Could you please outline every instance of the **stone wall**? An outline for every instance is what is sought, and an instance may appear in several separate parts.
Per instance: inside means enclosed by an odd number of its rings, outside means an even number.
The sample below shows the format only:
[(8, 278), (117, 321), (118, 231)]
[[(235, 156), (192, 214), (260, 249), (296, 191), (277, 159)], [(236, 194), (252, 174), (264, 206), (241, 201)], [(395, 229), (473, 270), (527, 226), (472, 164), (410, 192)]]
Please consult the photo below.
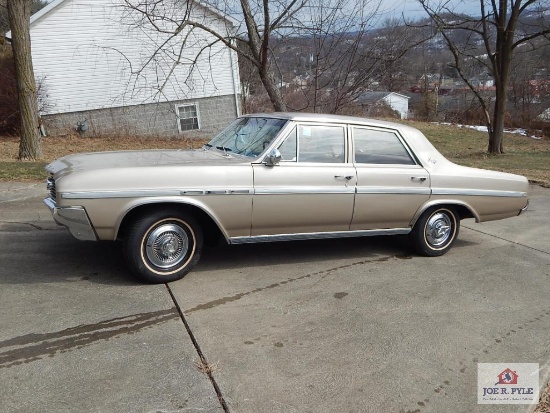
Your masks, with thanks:
[[(56, 136), (80, 133), (84, 136), (90, 137), (99, 136), (114, 136), (118, 135), (129, 136), (164, 137), (208, 137), (218, 132), (230, 123), (237, 115), (234, 95), (171, 102), (139, 105), (59, 114), (45, 115), (42, 119), (47, 135)], [(200, 130), (179, 132), (176, 105), (197, 104), (200, 127)], [(85, 121), (88, 127), (86, 131), (78, 132), (78, 125)]]

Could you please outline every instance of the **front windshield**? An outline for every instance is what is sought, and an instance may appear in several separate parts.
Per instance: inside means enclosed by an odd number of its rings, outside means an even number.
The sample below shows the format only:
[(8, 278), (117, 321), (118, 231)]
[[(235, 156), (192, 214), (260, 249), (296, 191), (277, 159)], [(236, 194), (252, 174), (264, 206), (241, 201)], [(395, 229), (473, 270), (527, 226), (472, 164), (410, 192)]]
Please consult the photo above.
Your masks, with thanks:
[(259, 156), (278, 134), (287, 122), (287, 120), (283, 119), (256, 117), (244, 117), (238, 119), (217, 135), (205, 146), (209, 147), (213, 147), (231, 154), (237, 154), (252, 157)]

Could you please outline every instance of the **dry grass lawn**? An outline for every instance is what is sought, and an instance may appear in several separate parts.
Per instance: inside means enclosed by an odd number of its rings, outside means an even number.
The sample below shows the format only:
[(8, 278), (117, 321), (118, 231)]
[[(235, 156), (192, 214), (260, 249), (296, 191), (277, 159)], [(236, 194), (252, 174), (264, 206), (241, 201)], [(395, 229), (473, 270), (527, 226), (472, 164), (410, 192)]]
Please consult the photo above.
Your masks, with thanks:
[[(408, 122), (413, 126), (421, 130), (444, 155), (454, 162), (463, 165), (510, 172), (526, 176), (534, 183), (550, 187), (550, 139), (534, 139), (519, 135), (507, 134), (504, 143), (506, 154), (492, 157), (486, 153), (487, 141), (487, 134), (473, 130), (451, 126), (417, 122)], [(42, 140), (43, 160), (34, 162), (20, 162), (16, 160), (18, 152), (18, 137), (0, 137), (0, 181), (40, 180), (46, 177), (44, 167), (48, 162), (65, 155), (82, 152), (142, 149), (183, 149), (201, 147), (207, 140), (201, 140), (185, 138), (164, 139), (160, 138), (114, 137), (98, 138), (85, 138), (78, 136), (69, 136), (65, 137), (47, 137)]]
[(504, 140), (504, 147), (505, 153), (501, 155), (491, 155), (487, 154), (488, 134), (470, 129), (427, 123), (411, 123), (411, 125), (418, 128), (427, 136), (437, 149), (443, 153), (450, 160), (458, 164), (474, 167), (502, 171), (524, 175), (532, 182), (550, 188), (550, 139), (534, 139), (530, 137), (513, 134), (506, 134)]
[[(160, 149), (185, 149), (201, 146), (209, 140), (183, 138), (179, 139), (155, 138), (117, 137), (95, 138), (84, 138), (77, 136), (65, 136), (61, 137), (46, 137), (42, 138), (43, 157), (46, 162), (72, 153), (122, 150)], [(19, 137), (0, 137), (0, 162), (15, 161), (18, 155)]]
[(181, 149), (200, 148), (209, 139), (180, 139), (121, 137), (89, 138), (83, 138), (79, 136), (68, 136), (64, 137), (46, 137), (42, 139), (43, 160), (33, 162), (27, 161), (21, 162), (17, 161), (19, 142), (19, 137), (0, 137), (0, 181), (20, 181), (45, 179), (47, 175), (44, 170), (44, 166), (49, 162), (59, 157), (75, 153), (105, 151), (155, 149)]

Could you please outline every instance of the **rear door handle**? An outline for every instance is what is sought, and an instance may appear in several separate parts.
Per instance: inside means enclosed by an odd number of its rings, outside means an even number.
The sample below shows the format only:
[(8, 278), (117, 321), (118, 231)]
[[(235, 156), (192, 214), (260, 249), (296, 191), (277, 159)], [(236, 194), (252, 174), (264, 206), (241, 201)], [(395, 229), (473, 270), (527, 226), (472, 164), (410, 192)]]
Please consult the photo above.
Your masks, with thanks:
[(353, 177), (352, 175), (344, 176), (337, 175), (333, 177), (338, 180), (344, 180), (349, 181), (354, 178)]
[(427, 177), (423, 177), (413, 176), (411, 178), (412, 181), (418, 181), (423, 182), (427, 180)]

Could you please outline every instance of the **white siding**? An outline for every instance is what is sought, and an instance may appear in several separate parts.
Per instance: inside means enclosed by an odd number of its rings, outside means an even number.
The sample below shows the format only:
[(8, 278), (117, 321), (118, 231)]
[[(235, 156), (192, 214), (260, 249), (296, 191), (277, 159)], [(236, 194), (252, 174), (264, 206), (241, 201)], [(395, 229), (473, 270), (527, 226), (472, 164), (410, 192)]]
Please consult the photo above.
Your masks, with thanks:
[(409, 98), (403, 95), (395, 93), (389, 93), (384, 99), (390, 107), (400, 113), (401, 119), (408, 119), (409, 103)]
[[(121, 0), (66, 0), (32, 23), (31, 30), (33, 62), (37, 79), (43, 82), (47, 97), (45, 114), (52, 114), (160, 102), (228, 95), (234, 94), (239, 84), (236, 55), (219, 42), (208, 48), (204, 47), (215, 39), (203, 31), (196, 30), (187, 34), (185, 45), (182, 45), (182, 34), (162, 47), (162, 52), (154, 54), (167, 38), (147, 26), (135, 24), (138, 16), (121, 7)], [(224, 21), (206, 9), (196, 5), (192, 17), (220, 30), (225, 30)], [(191, 65), (202, 51), (195, 65)]]

